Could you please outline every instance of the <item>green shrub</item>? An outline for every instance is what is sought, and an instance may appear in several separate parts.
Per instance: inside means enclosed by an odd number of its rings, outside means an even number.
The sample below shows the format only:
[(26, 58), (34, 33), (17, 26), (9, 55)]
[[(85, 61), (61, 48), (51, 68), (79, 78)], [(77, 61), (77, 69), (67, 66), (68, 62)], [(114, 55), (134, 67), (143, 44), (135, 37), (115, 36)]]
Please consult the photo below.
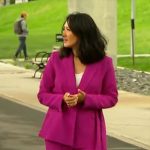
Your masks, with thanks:
[(10, 4), (15, 4), (15, 0), (10, 0)]

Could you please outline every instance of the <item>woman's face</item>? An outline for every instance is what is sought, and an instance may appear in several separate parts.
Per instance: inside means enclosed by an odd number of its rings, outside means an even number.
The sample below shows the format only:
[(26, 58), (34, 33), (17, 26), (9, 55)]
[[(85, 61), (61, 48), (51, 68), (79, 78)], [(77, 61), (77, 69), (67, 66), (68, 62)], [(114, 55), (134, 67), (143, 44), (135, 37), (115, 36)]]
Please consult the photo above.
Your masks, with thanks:
[(63, 37), (64, 47), (75, 48), (77, 47), (78, 39), (77, 37), (70, 29), (67, 22), (64, 24), (63, 35)]

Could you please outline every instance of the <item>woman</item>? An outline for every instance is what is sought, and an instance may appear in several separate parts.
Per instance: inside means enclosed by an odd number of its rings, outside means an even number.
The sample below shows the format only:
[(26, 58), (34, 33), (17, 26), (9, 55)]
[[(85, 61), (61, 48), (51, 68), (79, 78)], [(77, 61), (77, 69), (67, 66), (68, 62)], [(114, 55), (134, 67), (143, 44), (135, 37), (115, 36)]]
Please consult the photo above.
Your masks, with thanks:
[(63, 36), (63, 45), (59, 52), (53, 52), (46, 67), (42, 78), (38, 95), (38, 98), (41, 104), (45, 105), (49, 108), (44, 121), (39, 135), (45, 139), (46, 146), (46, 150), (106, 150), (106, 137), (105, 126), (102, 109), (109, 108), (113, 106), (117, 103), (117, 92), (115, 76), (113, 67), (112, 63), (112, 59), (105, 54), (106, 41), (100, 32), (92, 18), (88, 14), (82, 13), (75, 13), (68, 15), (64, 23), (62, 32)]

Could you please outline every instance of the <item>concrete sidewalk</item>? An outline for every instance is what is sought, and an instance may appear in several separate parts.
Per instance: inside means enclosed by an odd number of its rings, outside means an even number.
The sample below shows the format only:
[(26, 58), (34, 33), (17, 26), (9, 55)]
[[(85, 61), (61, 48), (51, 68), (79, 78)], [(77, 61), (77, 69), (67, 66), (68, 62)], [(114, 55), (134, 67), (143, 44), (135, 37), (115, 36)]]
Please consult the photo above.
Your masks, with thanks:
[[(109, 136), (115, 137), (126, 142), (142, 147), (148, 150), (150, 149), (150, 96), (145, 96), (131, 93), (122, 91), (119, 91), (119, 101), (115, 108), (108, 109), (104, 110), (107, 128), (107, 132)], [(39, 86), (39, 79), (36, 79), (32, 78), (34, 71), (22, 68), (8, 64), (0, 63), (0, 96), (8, 98), (13, 101), (44, 112), (48, 109), (47, 108), (38, 103), (37, 97), (36, 97)]]

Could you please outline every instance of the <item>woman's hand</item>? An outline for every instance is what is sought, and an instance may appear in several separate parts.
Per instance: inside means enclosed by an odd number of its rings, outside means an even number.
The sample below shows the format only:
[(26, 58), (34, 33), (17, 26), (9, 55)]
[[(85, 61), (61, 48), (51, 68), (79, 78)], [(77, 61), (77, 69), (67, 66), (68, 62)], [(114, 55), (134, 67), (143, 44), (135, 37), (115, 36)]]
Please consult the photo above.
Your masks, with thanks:
[(86, 93), (83, 91), (79, 89), (78, 90), (78, 95), (77, 93), (78, 99), (78, 103), (83, 103), (85, 98)]
[(64, 104), (65, 102), (68, 107), (72, 107), (76, 106), (76, 105), (84, 102), (85, 96), (85, 92), (79, 89), (78, 88), (78, 93), (73, 95), (71, 95), (71, 94), (67, 92), (65, 93), (63, 98), (64, 102)]
[(77, 94), (73, 95), (71, 95), (71, 94), (67, 92), (66, 94), (65, 92), (63, 99), (67, 106), (70, 107), (76, 106), (78, 101), (78, 97)]

